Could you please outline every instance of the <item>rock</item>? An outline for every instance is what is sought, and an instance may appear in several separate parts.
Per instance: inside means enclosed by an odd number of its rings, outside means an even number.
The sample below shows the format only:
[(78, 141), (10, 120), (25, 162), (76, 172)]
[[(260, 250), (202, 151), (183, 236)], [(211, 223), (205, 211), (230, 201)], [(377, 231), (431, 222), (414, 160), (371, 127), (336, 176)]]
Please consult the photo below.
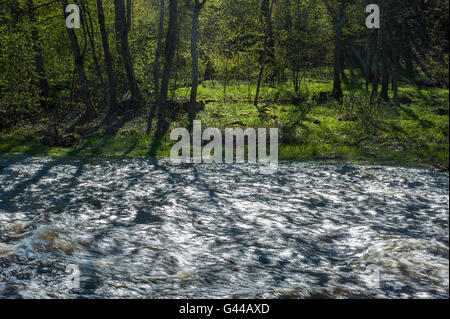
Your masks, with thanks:
[(408, 95), (404, 93), (400, 93), (398, 96), (398, 102), (402, 104), (411, 104), (412, 102), (412, 100), (409, 95)]
[(83, 136), (87, 134), (88, 130), (88, 128), (84, 126), (80, 126), (75, 128), (75, 133), (81, 136)]
[(209, 115), (213, 118), (217, 118), (218, 119), (223, 117), (223, 115), (217, 112), (213, 112)]
[(57, 146), (59, 145), (61, 141), (61, 137), (59, 134), (56, 126), (52, 126), (45, 134), (41, 139), (41, 144), (45, 146)]
[(48, 135), (41, 137), (41, 144), (45, 146), (55, 146), (57, 144), (57, 140), (54, 136)]
[(344, 114), (338, 117), (338, 121), (357, 121), (357, 117), (356, 116), (352, 114), (347, 113), (345, 114)]
[(76, 141), (76, 136), (72, 133), (65, 135), (61, 140), (61, 146), (68, 148), (69, 148), (73, 147)]
[(321, 91), (317, 97), (317, 102), (319, 103), (323, 103), (328, 101), (329, 93), (324, 91)]
[(235, 125), (240, 126), (246, 126), (243, 122), (238, 120), (238, 121), (231, 122), (226, 125), (229, 126), (237, 126)]
[(196, 112), (203, 111), (204, 111), (206, 103), (206, 101), (202, 99), (199, 99), (198, 101), (197, 99)]
[(260, 111), (260, 115), (266, 117), (273, 119), (277, 119), (277, 117), (273, 112), (271, 108), (267, 106), (264, 106)]
[(125, 129), (127, 130), (122, 130), (119, 134), (121, 135), (119, 136), (125, 137), (129, 136), (138, 135), (138, 132), (136, 130), (132, 129)]

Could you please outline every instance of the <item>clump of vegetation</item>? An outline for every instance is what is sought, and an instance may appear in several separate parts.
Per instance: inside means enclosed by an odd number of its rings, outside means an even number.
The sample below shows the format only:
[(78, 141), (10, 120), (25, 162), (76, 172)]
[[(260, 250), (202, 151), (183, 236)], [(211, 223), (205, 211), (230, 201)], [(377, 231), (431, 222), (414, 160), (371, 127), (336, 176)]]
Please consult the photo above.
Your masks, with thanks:
[[(222, 0), (152, 1), (80, 1), (81, 29), (67, 28), (61, 16), (68, 1), (22, 0), (5, 0), (0, 7), (0, 153), (20, 152), (67, 155), (90, 154), (113, 156), (167, 155), (170, 148), (169, 130), (181, 126), (190, 128), (194, 119), (201, 119), (204, 126), (223, 128), (227, 126), (257, 127), (278, 127), (280, 131), (280, 157), (288, 159), (332, 159), (387, 161), (448, 167), (448, 1), (411, 2), (406, 0), (384, 0), (379, 3), (382, 13), (382, 29), (368, 29), (363, 25), (366, 15), (364, 1), (305, 1), (241, 0), (237, 6)], [(398, 39), (399, 33), (409, 41)]]

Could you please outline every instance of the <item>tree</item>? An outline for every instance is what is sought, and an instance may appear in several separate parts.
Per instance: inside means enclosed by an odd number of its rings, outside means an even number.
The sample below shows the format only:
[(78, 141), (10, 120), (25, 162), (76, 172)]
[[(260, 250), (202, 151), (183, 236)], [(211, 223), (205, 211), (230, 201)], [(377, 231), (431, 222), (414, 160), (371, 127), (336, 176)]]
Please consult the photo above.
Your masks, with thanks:
[(190, 96), (189, 111), (189, 117), (191, 121), (195, 116), (197, 105), (197, 93), (199, 77), (198, 63), (198, 52), (199, 28), (199, 15), (201, 10), (205, 4), (207, 0), (203, 0), (201, 3), (199, 0), (193, 0), (189, 7), (193, 13), (192, 20), (191, 43), (192, 72), (192, 80)]
[(39, 79), (38, 79), (41, 95), (40, 102), (42, 107), (47, 107), (48, 103), (49, 93), (49, 85), (46, 74), (44, 66), (42, 49), (40, 41), (39, 32), (37, 28), (37, 23), (35, 15), (35, 6), (33, 0), (27, 0), (28, 14), (30, 20), (31, 26), (31, 33), (33, 45), (33, 48), (35, 52), (34, 60), (37, 73)]
[(139, 106), (143, 103), (143, 98), (140, 91), (138, 87), (133, 64), (131, 55), (129, 47), (128, 36), (129, 31), (131, 26), (131, 1), (127, 0), (127, 19), (125, 12), (125, 5), (124, 0), (114, 0), (115, 18), (115, 23), (117, 42), (120, 43), (120, 50), (122, 57), (128, 81), (129, 89), (130, 87), (132, 101), (138, 105), (135, 106)]
[(101, 86), (104, 87), (104, 82), (102, 72), (98, 60), (96, 51), (95, 36), (92, 18), (90, 12), (88, 4), (86, 0), (80, 1), (81, 9), (81, 14), (84, 33), (86, 34), (90, 44), (91, 52), (93, 58), (96, 74)]
[(333, 5), (332, 5), (330, 0), (326, 0), (325, 3), (332, 17), (333, 23), (335, 26), (335, 38), (334, 55), (334, 59), (333, 66), (334, 64), (333, 75), (333, 88), (332, 95), (336, 100), (341, 101), (343, 97), (341, 82), (341, 71), (342, 49), (342, 30), (344, 25), (345, 19), (345, 10), (348, 3), (346, 0), (337, 0), (337, 8)]
[(104, 13), (102, 0), (97, 0), (97, 4), (98, 18), (100, 29), (103, 48), (105, 59), (106, 68), (107, 72), (109, 89), (108, 88), (109, 95), (110, 107), (110, 111), (117, 111), (116, 83), (113, 70), (113, 61), (110, 49), (108, 40), (108, 36), (105, 24), (105, 17)]
[(160, 70), (160, 61), (162, 49), (162, 42), (164, 27), (165, 4), (165, 0), (160, 0), (159, 15), (159, 20), (158, 33), (157, 44), (155, 54), (155, 60), (153, 66), (153, 71), (154, 93), (154, 98), (155, 102), (153, 107), (151, 107), (148, 120), (147, 127), (147, 133), (150, 133), (152, 128), (152, 122), (156, 112), (159, 100), (159, 96), (160, 92), (159, 93)]
[(165, 46), (165, 61), (163, 74), (159, 98), (159, 117), (158, 130), (157, 135), (161, 136), (167, 131), (168, 127), (167, 119), (168, 111), (167, 99), (170, 76), (172, 71), (174, 58), (177, 45), (178, 17), (178, 0), (169, 0), (169, 18), (168, 27)]
[[(79, 79), (81, 83), (82, 96), (86, 109), (85, 115), (87, 119), (91, 119), (97, 116), (97, 113), (95, 109), (91, 98), (88, 79), (86, 73), (84, 66), (84, 57), (81, 53), (78, 41), (75, 33), (72, 28), (66, 28), (74, 55), (75, 65), (78, 72)], [(62, 0), (62, 7), (65, 19), (70, 15), (66, 12), (66, 8), (68, 5), (68, 0)]]
[(265, 34), (264, 38), (260, 69), (257, 82), (256, 95), (255, 93), (254, 105), (258, 106), (259, 93), (262, 79), (267, 61), (267, 59), (270, 54), (269, 49), (269, 45), (272, 40), (271, 38), (272, 32), (272, 13), (273, 9), (274, 1), (269, 2), (269, 0), (262, 0), (261, 13), (261, 21), (265, 29)]

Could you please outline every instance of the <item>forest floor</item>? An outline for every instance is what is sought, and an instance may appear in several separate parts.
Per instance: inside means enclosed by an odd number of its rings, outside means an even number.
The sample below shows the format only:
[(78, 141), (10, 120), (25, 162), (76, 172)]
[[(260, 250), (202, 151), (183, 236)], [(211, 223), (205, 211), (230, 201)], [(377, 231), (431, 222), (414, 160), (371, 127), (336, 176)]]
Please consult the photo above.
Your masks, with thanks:
[[(449, 90), (434, 88), (421, 88), (405, 85), (400, 88), (402, 105), (395, 106), (391, 103), (380, 103), (370, 107), (362, 89), (345, 90), (344, 103), (338, 104), (325, 93), (331, 91), (331, 82), (305, 80), (300, 94), (295, 94), (289, 85), (279, 85), (275, 88), (264, 87), (261, 92), (261, 98), (258, 109), (252, 104), (255, 88), (244, 83), (234, 83), (225, 90), (219, 83), (206, 82), (200, 85), (198, 96), (206, 102), (204, 109), (197, 114), (197, 119), (202, 121), (202, 129), (216, 127), (222, 130), (226, 127), (279, 127), (279, 160), (320, 161), (345, 161), (367, 164), (418, 166), (430, 166), (449, 171)], [(4, 129), (0, 134), (0, 154), (24, 153), (35, 155), (64, 156), (104, 156), (125, 157), (148, 156), (168, 156), (173, 142), (167, 136), (157, 142), (150, 133), (146, 135), (148, 110), (135, 113), (129, 113), (118, 116), (114, 123), (90, 125), (72, 125), (71, 131), (76, 138), (75, 144), (70, 148), (45, 146), (41, 144), (42, 134), (45, 124), (22, 125), (12, 129)], [(176, 127), (187, 127), (187, 114), (180, 113), (173, 116), (170, 130)], [(172, 93), (172, 99), (181, 100), (189, 96), (189, 88), (180, 88)], [(60, 128), (62, 134), (68, 133), (66, 129)]]

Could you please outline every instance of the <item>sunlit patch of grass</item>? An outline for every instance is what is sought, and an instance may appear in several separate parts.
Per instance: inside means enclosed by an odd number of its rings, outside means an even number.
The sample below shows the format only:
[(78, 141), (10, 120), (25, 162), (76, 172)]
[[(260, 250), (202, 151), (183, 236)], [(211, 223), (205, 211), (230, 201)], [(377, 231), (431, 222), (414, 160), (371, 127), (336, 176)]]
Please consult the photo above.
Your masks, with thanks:
[[(298, 121), (291, 116), (307, 102), (311, 107), (294, 127), (292, 134), (293, 138), (279, 146), (279, 160), (294, 160), (309, 161), (338, 160), (373, 163), (384, 163), (408, 165), (432, 165), (448, 169), (449, 155), (449, 116), (435, 115), (432, 111), (438, 108), (448, 111), (448, 90), (431, 88), (421, 89), (406, 85), (401, 87), (400, 92), (407, 94), (412, 100), (411, 104), (396, 106), (391, 103), (377, 105), (370, 115), (373, 121), (364, 121), (359, 111), (367, 107), (364, 103), (365, 96), (363, 80), (353, 84), (359, 87), (350, 89), (344, 85), (344, 93), (355, 96), (341, 106), (332, 100), (320, 101), (316, 98), (331, 91), (332, 84), (330, 80), (318, 80), (309, 75), (304, 81), (301, 92), (302, 102), (298, 104), (292, 103), (292, 98), (298, 97), (290, 83), (275, 84), (275, 89), (264, 84), (261, 90), (261, 97), (258, 109), (252, 103), (256, 85), (243, 82), (232, 82), (224, 96), (223, 85), (216, 81), (214, 86), (210, 80), (199, 86), (199, 98), (209, 100), (204, 110), (197, 114), (197, 119), (202, 121), (202, 128), (215, 127), (222, 129), (232, 126), (251, 127), (281, 127), (290, 121)], [(25, 130), (0, 133), (0, 153), (14, 153), (43, 154), (55, 156), (76, 155), (86, 155), (127, 157), (144, 156), (169, 156), (171, 146), (175, 143), (166, 136), (160, 141), (154, 140), (152, 136), (145, 133), (146, 118), (136, 118), (129, 122), (114, 136), (102, 135), (89, 138), (73, 149), (43, 146), (39, 144), (39, 137)], [(171, 123), (170, 129), (177, 127), (187, 127), (187, 114), (182, 114), (177, 121)], [(180, 88), (175, 93), (175, 98), (189, 98), (189, 88)], [(354, 111), (355, 119), (342, 121), (341, 116), (350, 111)], [(133, 133), (124, 135), (125, 130)]]

